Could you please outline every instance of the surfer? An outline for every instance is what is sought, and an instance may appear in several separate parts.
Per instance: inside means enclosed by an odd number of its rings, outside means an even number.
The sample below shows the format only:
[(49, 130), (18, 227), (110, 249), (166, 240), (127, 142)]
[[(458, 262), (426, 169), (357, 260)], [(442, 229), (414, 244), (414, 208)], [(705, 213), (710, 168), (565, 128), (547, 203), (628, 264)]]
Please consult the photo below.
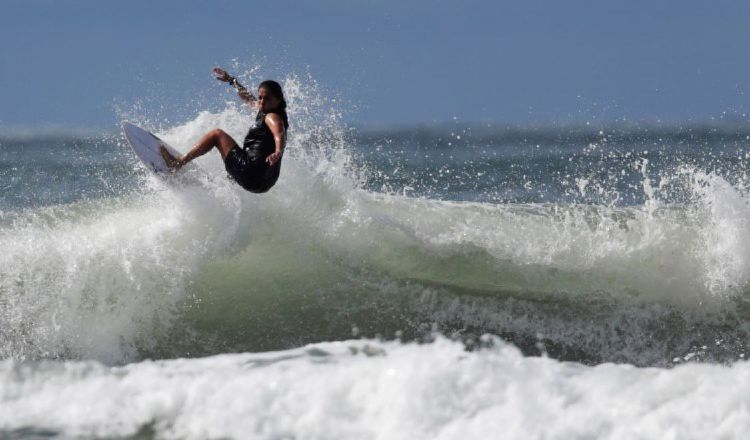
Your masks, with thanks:
[(256, 193), (266, 192), (275, 184), (279, 176), (281, 161), (286, 142), (286, 131), (289, 125), (286, 110), (286, 103), (280, 83), (272, 80), (263, 81), (258, 87), (257, 98), (223, 69), (217, 67), (212, 70), (219, 81), (228, 83), (236, 89), (240, 98), (258, 112), (255, 123), (249, 130), (241, 147), (225, 132), (218, 128), (206, 133), (188, 153), (178, 158), (172, 156), (164, 147), (160, 148), (161, 154), (169, 167), (176, 170), (198, 157), (203, 155), (216, 147), (221, 154), (226, 170), (232, 178), (246, 190)]

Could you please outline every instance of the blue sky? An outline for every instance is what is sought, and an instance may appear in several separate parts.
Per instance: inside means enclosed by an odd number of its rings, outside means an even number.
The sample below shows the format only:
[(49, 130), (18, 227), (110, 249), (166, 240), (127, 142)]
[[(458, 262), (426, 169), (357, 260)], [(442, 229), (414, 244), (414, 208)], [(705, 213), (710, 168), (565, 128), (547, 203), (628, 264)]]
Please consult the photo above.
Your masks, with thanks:
[(395, 124), (438, 123), (456, 118), (466, 122), (563, 123), (595, 120), (700, 121), (723, 117), (745, 120), (750, 82), (750, 1), (641, 1), (471, 1), (376, 1), (342, 0), (257, 2), (253, 1), (106, 1), (0, 0), (0, 127), (50, 124), (77, 127), (114, 127), (119, 117), (114, 107), (140, 104), (164, 119), (185, 119), (203, 109), (213, 109), (229, 97), (209, 73), (213, 65), (229, 66), (234, 58), (247, 67), (261, 63), (263, 76), (280, 78), (293, 73), (314, 77), (324, 95), (338, 97), (347, 120), (355, 124)]

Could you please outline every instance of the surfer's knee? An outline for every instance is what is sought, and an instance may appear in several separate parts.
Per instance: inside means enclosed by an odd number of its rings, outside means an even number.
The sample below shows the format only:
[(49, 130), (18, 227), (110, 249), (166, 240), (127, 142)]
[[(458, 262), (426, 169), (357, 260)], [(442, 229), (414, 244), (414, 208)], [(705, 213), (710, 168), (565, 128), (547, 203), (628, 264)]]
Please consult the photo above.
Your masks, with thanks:
[(218, 128), (211, 130), (210, 134), (212, 137), (213, 145), (221, 152), (222, 158), (226, 158), (230, 150), (237, 145), (233, 138), (223, 130)]
[(212, 130), (211, 129), (210, 135), (215, 138), (218, 139), (228, 136), (228, 135), (224, 130), (217, 128)]

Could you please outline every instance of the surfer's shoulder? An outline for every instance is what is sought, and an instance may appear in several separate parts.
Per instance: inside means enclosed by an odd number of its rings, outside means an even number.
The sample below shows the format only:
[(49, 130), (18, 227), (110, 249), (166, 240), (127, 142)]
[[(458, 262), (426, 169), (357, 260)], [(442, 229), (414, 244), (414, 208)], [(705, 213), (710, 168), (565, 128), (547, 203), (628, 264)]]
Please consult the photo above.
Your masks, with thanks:
[(276, 126), (280, 127), (284, 127), (283, 121), (280, 115), (276, 113), (267, 113), (264, 117), (264, 121), (268, 127)]

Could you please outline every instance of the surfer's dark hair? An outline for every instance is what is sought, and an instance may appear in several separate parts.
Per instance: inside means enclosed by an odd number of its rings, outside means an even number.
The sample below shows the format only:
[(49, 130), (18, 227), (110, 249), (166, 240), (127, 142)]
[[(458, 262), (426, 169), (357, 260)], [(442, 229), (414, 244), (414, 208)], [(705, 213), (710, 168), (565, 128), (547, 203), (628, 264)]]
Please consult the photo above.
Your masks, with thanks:
[(281, 117), (284, 124), (285, 128), (288, 128), (289, 124), (288, 118), (286, 110), (287, 104), (284, 97), (283, 91), (281, 85), (277, 82), (273, 80), (267, 80), (260, 83), (257, 89), (265, 88), (268, 92), (280, 100), (279, 110), (278, 112)]

